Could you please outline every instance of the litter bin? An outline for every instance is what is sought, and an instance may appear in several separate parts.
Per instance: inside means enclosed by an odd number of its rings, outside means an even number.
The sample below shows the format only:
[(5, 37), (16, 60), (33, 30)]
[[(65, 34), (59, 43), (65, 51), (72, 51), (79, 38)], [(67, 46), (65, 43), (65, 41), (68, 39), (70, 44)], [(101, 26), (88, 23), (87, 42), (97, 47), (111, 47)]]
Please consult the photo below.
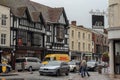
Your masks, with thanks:
[(98, 73), (101, 74), (102, 72), (102, 65), (98, 65)]

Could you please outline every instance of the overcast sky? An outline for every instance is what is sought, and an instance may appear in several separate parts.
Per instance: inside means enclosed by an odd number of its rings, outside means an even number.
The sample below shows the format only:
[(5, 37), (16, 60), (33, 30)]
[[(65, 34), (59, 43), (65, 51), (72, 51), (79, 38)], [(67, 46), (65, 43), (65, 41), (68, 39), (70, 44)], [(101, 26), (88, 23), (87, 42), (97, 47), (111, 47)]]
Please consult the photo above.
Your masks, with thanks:
[[(86, 27), (90, 27), (89, 28), (92, 26), (91, 19), (92, 21), (91, 14), (89, 13), (93, 8), (93, 11), (100, 10), (102, 13), (103, 9), (105, 11), (107, 11), (108, 4), (108, 0), (32, 0), (32, 1), (40, 3), (46, 5), (50, 7), (64, 7), (66, 14), (70, 23), (71, 23), (71, 21), (75, 20), (77, 21), (77, 25), (82, 25)], [(107, 26), (107, 22), (106, 20), (108, 19), (104, 18), (106, 19), (105, 22), (105, 26)]]

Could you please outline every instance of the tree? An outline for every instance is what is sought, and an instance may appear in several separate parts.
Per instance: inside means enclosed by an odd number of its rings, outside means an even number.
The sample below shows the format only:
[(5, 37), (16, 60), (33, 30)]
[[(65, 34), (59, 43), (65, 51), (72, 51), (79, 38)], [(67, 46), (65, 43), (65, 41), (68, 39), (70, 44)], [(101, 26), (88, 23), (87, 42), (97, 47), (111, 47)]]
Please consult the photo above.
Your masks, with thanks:
[(109, 62), (109, 56), (108, 52), (104, 52), (102, 55), (102, 61), (107, 62)]

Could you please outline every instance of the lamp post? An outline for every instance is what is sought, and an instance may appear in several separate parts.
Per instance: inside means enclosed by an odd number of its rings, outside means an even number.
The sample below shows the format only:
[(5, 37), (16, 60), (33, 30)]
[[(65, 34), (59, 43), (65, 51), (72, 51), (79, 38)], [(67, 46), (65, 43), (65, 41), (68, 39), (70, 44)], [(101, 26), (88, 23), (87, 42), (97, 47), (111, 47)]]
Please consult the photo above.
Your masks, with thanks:
[(16, 49), (14, 45), (11, 56), (11, 65), (13, 69), (14, 71), (15, 69), (15, 53)]
[(4, 50), (0, 49), (0, 64), (1, 62), (1, 55), (3, 51)]

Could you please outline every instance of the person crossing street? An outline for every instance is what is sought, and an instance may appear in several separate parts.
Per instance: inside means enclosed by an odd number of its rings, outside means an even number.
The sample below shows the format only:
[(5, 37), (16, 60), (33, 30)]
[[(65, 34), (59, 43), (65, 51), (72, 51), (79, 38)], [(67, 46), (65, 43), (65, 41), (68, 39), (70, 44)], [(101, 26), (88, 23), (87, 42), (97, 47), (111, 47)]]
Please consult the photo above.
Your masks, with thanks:
[(90, 76), (89, 72), (88, 74), (87, 65), (86, 58), (84, 57), (83, 56), (83, 60), (82, 60), (80, 65), (81, 67), (81, 77), (85, 77), (87, 73), (88, 78)]

